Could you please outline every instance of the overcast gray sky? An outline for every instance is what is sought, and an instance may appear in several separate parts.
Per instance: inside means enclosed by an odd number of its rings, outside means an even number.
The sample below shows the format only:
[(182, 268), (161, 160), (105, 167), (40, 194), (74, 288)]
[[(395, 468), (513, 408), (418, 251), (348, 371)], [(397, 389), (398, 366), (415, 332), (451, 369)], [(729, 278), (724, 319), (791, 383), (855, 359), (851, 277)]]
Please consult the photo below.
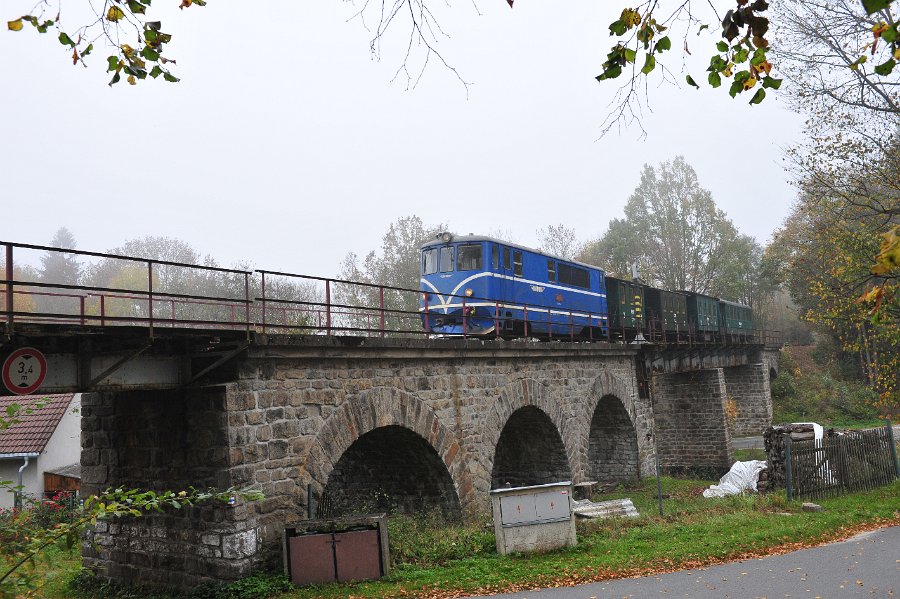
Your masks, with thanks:
[[(482, 233), (506, 229), (518, 243), (537, 245), (536, 229), (563, 222), (585, 240), (600, 235), (611, 218), (619, 217), (645, 163), (656, 164), (680, 154), (696, 169), (700, 182), (741, 231), (765, 242), (787, 213), (794, 194), (784, 170), (781, 149), (797, 140), (803, 122), (772, 94), (761, 106), (747, 106), (749, 96), (731, 100), (723, 90), (676, 88), (651, 79), (645, 141), (636, 128), (597, 139), (616, 86), (594, 81), (612, 41), (606, 28), (622, 8), (617, 2), (519, 0), (511, 11), (504, 0), (454, 1), (449, 8), (435, 2), (446, 34), (437, 47), (470, 85), (467, 89), (433, 58), (415, 89), (407, 89), (406, 78), (391, 81), (403, 55), (404, 22), (396, 24), (378, 62), (368, 55), (369, 31), (354, 16), (354, 4), (336, 0), (241, 2), (210, 0), (208, 7), (176, 11), (177, 0), (157, 0), (165, 30), (175, 35), (169, 53), (178, 60), (178, 85), (155, 81), (109, 87), (103, 48), (89, 58), (90, 69), (72, 66), (68, 51), (49, 35), (0, 30), (0, 166), (0, 240), (46, 244), (61, 225), (73, 231), (80, 249), (104, 251), (129, 239), (151, 234), (181, 238), (225, 266), (247, 259), (259, 268), (317, 275), (335, 275), (347, 251), (363, 254), (377, 245), (391, 220), (416, 213), (427, 223), (448, 222), (452, 231)], [(1, 22), (29, 12), (34, 0), (6, 0)], [(708, 61), (709, 50), (691, 33), (688, 39), (700, 64)], [(680, 40), (667, 62), (682, 82)], [(691, 66), (695, 79), (704, 80), (703, 66)]]

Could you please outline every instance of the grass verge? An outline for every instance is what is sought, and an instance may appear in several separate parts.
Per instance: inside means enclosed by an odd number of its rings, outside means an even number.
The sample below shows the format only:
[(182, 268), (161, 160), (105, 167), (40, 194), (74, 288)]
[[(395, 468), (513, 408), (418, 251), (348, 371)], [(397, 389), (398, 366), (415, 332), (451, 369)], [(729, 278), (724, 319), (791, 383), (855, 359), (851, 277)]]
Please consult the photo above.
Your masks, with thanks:
[[(325, 585), (279, 592), (283, 587), (274, 584), (272, 596), (300, 599), (350, 597), (417, 597), (444, 598), (570, 585), (578, 583), (670, 571), (794, 550), (845, 537), (859, 530), (900, 523), (900, 480), (884, 488), (819, 502), (825, 509), (820, 512), (803, 512), (799, 502), (788, 503), (782, 493), (740, 496), (721, 499), (704, 499), (700, 494), (709, 481), (663, 479), (663, 517), (658, 514), (655, 479), (649, 479), (594, 499), (631, 498), (641, 515), (638, 519), (618, 519), (578, 522), (578, 547), (541, 554), (501, 556), (494, 551), (492, 525), (486, 520), (450, 528), (434, 518), (393, 518), (390, 531), (394, 567), (390, 576), (379, 581), (346, 585)], [(217, 597), (248, 599), (251, 595), (223, 590)], [(113, 597), (108, 587), (105, 594), (94, 594), (88, 588), (77, 593), (82, 597)], [(73, 596), (72, 587), (45, 595), (53, 598)], [(152, 595), (126, 595), (145, 599)], [(252, 594), (255, 599), (266, 595)]]

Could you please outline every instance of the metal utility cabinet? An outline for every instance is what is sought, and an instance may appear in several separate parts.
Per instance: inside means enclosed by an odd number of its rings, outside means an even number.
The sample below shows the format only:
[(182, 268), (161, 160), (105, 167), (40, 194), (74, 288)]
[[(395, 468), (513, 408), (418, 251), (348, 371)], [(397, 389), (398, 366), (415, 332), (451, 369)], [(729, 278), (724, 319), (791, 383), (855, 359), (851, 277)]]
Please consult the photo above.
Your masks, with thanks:
[(317, 584), (337, 581), (341, 582), (377, 579), (389, 572), (389, 560), (386, 519), (384, 515), (366, 517), (303, 521), (294, 528), (286, 528), (284, 534), (284, 571), (295, 585)]
[(491, 496), (497, 551), (503, 555), (514, 552), (542, 551), (576, 545), (576, 534), (572, 495), (572, 482), (563, 482), (532, 486), (495, 489), (490, 492)]

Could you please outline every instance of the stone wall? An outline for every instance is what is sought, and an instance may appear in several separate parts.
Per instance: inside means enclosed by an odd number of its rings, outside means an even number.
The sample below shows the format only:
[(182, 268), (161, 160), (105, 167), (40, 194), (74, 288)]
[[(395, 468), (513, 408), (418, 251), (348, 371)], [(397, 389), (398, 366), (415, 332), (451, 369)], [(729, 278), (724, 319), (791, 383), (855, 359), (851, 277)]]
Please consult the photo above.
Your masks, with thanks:
[[(170, 391), (88, 394), (82, 395), (82, 492), (84, 496), (115, 487), (161, 490), (183, 490), (188, 486), (228, 488), (228, 416), (225, 410), (225, 388), (183, 392)], [(259, 547), (257, 530), (247, 525), (246, 507), (239, 504), (232, 506), (219, 504), (168, 511), (163, 514), (113, 520), (98, 523), (83, 545), (84, 564), (101, 575), (125, 582), (186, 588), (208, 581), (234, 579), (250, 573)]]
[(729, 420), (729, 427), (732, 436), (737, 437), (759, 435), (772, 424), (772, 403), (769, 376), (769, 364), (761, 363), (751, 365), (727, 368), (723, 369), (724, 373), (727, 397), (734, 409)]
[(654, 376), (654, 401), (653, 408), (656, 426), (657, 444), (661, 468), (666, 474), (681, 475), (685, 474), (713, 479), (719, 478), (728, 471), (733, 461), (733, 453), (725, 416), (725, 381), (722, 368), (677, 374), (659, 375)]

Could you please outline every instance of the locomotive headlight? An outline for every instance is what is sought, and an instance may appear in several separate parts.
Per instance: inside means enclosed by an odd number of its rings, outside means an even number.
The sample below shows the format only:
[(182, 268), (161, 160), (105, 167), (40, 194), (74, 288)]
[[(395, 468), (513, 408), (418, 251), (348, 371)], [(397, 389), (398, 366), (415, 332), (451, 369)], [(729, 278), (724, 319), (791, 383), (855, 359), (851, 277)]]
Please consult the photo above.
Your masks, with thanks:
[(452, 234), (449, 232), (444, 232), (439, 235), (439, 237), (443, 242), (448, 243), (452, 241)]
[(421, 293), (421, 298), (423, 302), (427, 302), (430, 298), (430, 294), (426, 293)]
[(467, 288), (464, 293), (466, 297), (472, 297), (473, 293), (473, 291), (471, 288)]

